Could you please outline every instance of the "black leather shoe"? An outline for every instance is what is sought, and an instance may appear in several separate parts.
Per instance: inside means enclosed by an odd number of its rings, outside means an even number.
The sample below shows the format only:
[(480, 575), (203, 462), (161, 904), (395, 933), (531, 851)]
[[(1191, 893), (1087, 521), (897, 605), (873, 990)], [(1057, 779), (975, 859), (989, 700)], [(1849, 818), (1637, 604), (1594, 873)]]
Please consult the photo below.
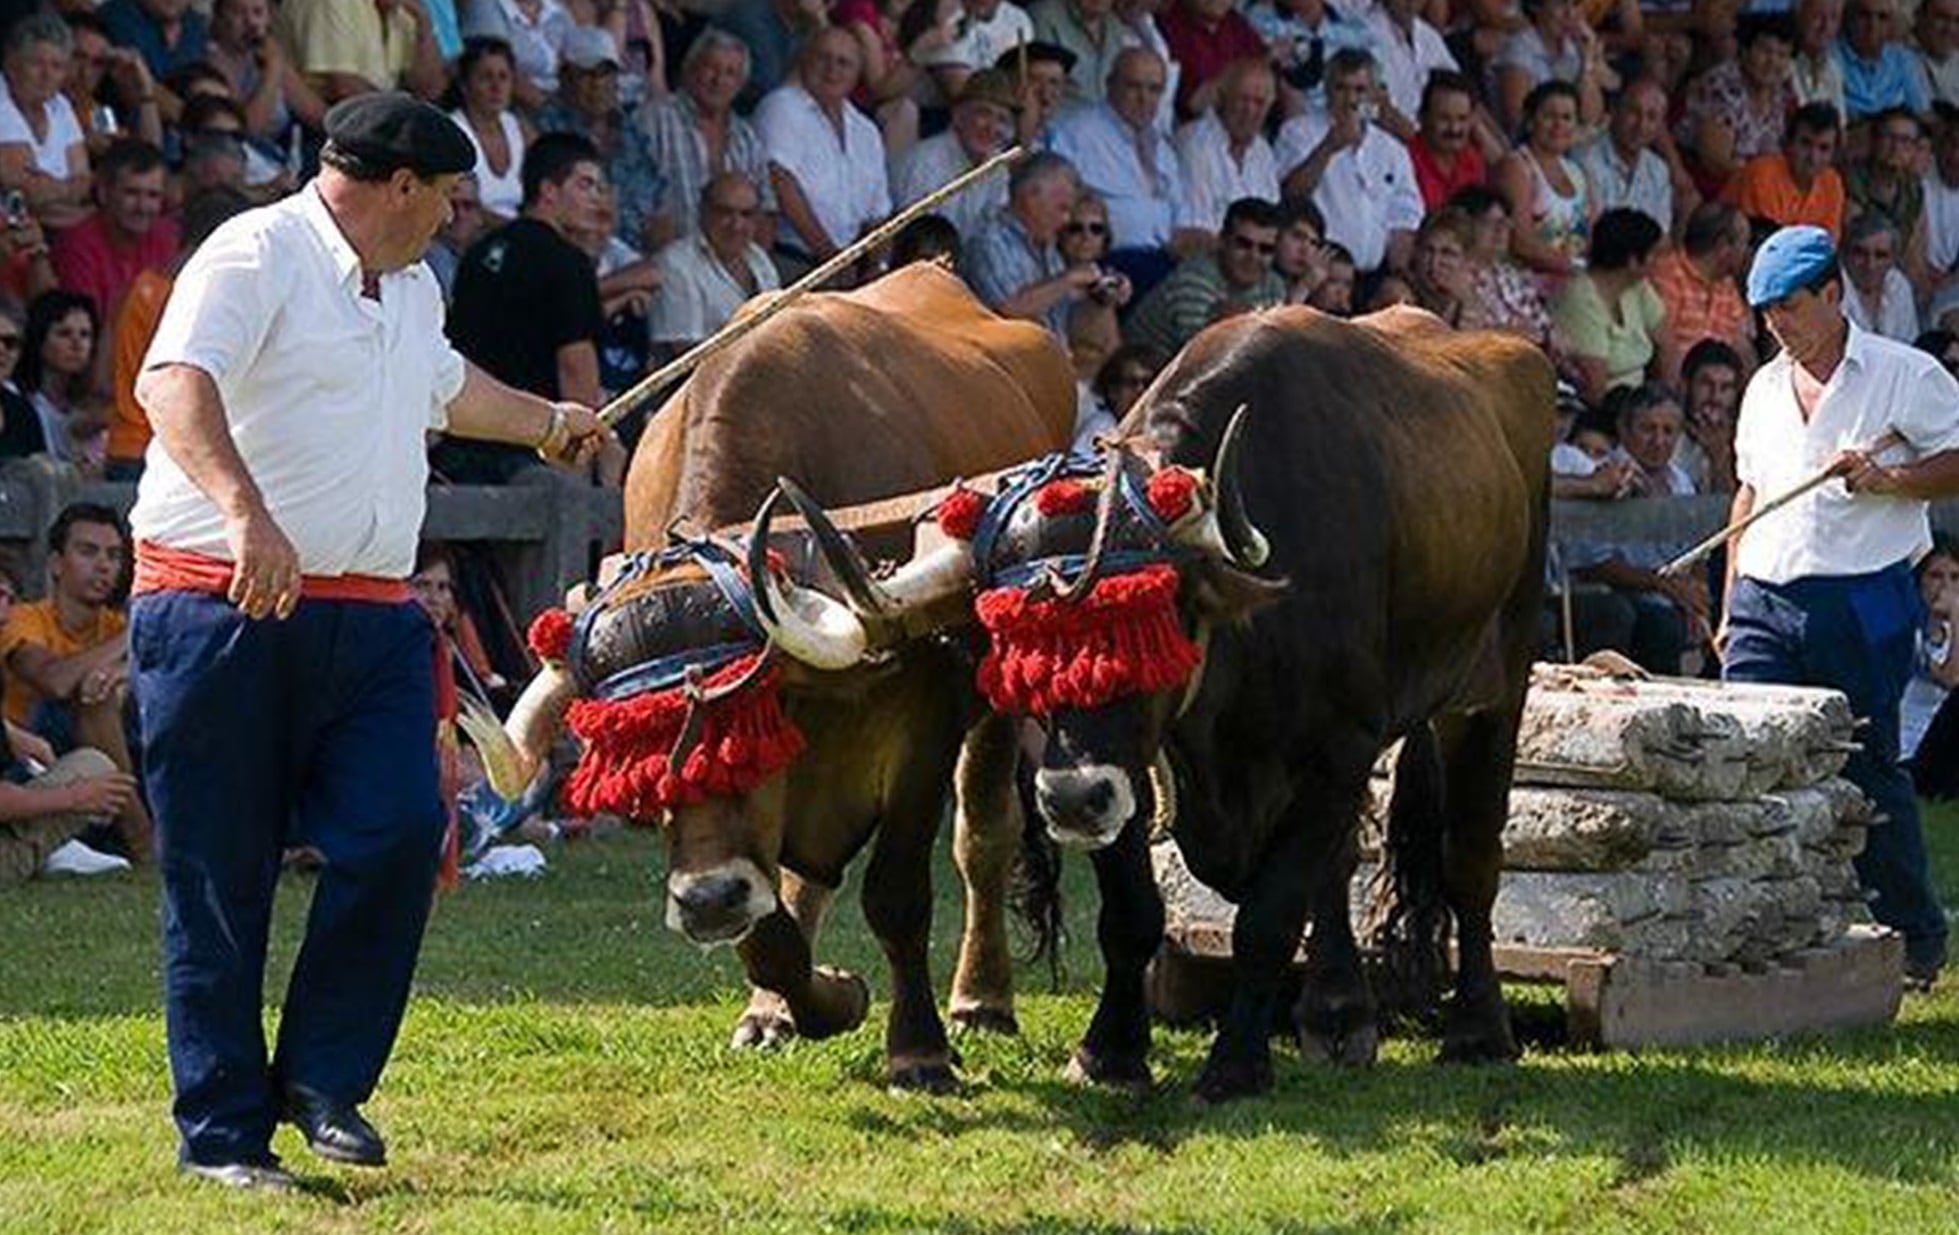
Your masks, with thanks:
[(284, 1118), (298, 1128), (315, 1154), (330, 1161), (357, 1166), (382, 1166), (386, 1160), (385, 1144), (379, 1133), (359, 1112), (353, 1104), (339, 1101), (295, 1083), (284, 1088)]
[(299, 1187), (297, 1179), (280, 1165), (276, 1158), (268, 1158), (262, 1161), (207, 1164), (186, 1161), (179, 1164), (180, 1173), (239, 1190), (290, 1191)]

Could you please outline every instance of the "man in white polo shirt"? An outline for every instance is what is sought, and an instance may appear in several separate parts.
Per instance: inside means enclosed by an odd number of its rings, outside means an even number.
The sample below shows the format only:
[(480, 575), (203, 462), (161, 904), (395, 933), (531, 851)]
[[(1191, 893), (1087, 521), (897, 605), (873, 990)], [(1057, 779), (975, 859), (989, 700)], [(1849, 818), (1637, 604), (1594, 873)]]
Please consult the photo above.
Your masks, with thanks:
[(652, 306), (649, 333), (654, 344), (675, 355), (717, 332), (750, 297), (779, 288), (778, 272), (755, 240), (762, 212), (759, 188), (740, 170), (716, 174), (704, 188), (698, 206), (699, 230), (672, 242), (659, 252), (660, 288)]
[[(394, 92), (351, 98), (329, 112), (320, 176), (290, 199), (234, 218), (205, 241), (179, 275), (136, 387), (155, 431), (131, 523), (139, 543), (129, 639), (149, 794), (160, 840), (165, 1004), (183, 1170), (237, 1187), (291, 1187), (269, 1146), (276, 1122), (294, 1122), (316, 1154), (345, 1164), (381, 1165), (385, 1146), (357, 1109), (376, 1085), (402, 1017), (432, 895), (445, 819), (436, 784), (433, 629), (407, 588), (423, 518), (428, 430), (534, 446), (548, 458), (568, 461), (593, 454), (607, 433), (590, 410), (511, 391), (468, 364), (443, 339), (441, 290), (419, 257), (449, 213), (450, 186), (475, 162), (468, 138), (434, 107)], [(294, 833), (326, 856), (269, 1062), (261, 1027), (263, 964), (281, 851)]]
[[(1923, 613), (1911, 567), (1931, 546), (1926, 501), (1959, 494), (1959, 384), (1932, 357), (1859, 329), (1842, 315), (1843, 284), (1832, 240), (1818, 227), (1780, 229), (1760, 249), (1748, 278), (1748, 298), (1785, 350), (1753, 375), (1742, 403), (1736, 434), (1737, 489), (1732, 517), (1744, 518), (1758, 501), (1793, 488), (1826, 464), (1839, 478), (1765, 518), (1732, 544), (1723, 635), (1724, 675), (1730, 680), (1822, 686), (1842, 690), (1864, 723), (1845, 774), (1871, 798), (1886, 821), (1872, 829), (1856, 865), (1877, 919), (1905, 938), (1907, 977), (1928, 988), (1946, 957), (1947, 925), (1930, 878), (1913, 785), (1898, 763), (1899, 710)], [(1889, 433), (1903, 444), (1869, 453)]]
[(1287, 199), (1310, 199), (1326, 221), (1325, 238), (1347, 248), (1358, 270), (1369, 271), (1382, 267), (1404, 268), (1412, 251), (1415, 231), (1423, 219), (1423, 204), (1411, 157), (1404, 145), (1373, 120), (1378, 69), (1368, 52), (1348, 47), (1331, 56), (1326, 69), (1327, 111), (1296, 116), (1281, 127), (1275, 149)]

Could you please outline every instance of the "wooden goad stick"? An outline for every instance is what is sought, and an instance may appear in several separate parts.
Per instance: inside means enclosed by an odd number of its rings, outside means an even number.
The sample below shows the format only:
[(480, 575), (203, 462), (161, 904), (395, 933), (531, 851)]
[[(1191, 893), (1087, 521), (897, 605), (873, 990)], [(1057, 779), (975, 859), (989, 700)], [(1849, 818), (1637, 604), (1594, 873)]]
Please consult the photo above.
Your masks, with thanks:
[(737, 341), (806, 294), (895, 236), (903, 227), (971, 185), (1015, 163), (1030, 152), (1017, 145), (986, 160), (898, 212), (859, 239), (808, 272), (755, 312), (730, 322), (712, 336), (654, 372), (607, 404), (598, 416), (610, 428), (651, 397), (687, 375), (707, 359)]
[[(1693, 566), (1726, 542), (1742, 533), (1762, 519), (1833, 479), (1835, 474), (1826, 468), (1809, 477), (1798, 485), (1753, 509), (1749, 515), (1724, 527), (1662, 567), (1658, 573), (1663, 577), (1677, 576)], [(1861, 451), (1872, 458), (1893, 447), (1905, 444), (1903, 436), (1897, 430), (1890, 430)]]

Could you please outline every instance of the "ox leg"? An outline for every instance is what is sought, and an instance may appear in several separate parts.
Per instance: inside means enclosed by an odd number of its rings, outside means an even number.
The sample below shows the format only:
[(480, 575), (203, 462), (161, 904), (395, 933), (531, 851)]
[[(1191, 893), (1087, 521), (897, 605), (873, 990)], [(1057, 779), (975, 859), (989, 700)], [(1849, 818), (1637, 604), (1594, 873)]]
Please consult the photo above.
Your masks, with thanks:
[(909, 826), (882, 826), (863, 883), (862, 902), (867, 922), (886, 954), (892, 974), (892, 1000), (886, 1031), (887, 1078), (894, 1086), (942, 1091), (956, 1086), (949, 1043), (937, 1008), (929, 972), (928, 952), (932, 910), (931, 866), (936, 816), (929, 808), (901, 813)]
[(737, 947), (752, 985), (777, 993), (785, 1002), (799, 1037), (816, 1040), (847, 1032), (862, 1024), (869, 1007), (869, 988), (859, 976), (813, 967), (810, 943), (801, 925), (781, 906), (757, 923)]
[(1155, 882), (1148, 850), (1149, 816), (1146, 811), (1130, 821), (1115, 842), (1091, 855), (1100, 895), (1097, 935), (1105, 966), (1104, 984), (1098, 1007), (1067, 1071), (1071, 1080), (1143, 1089), (1152, 1083), (1147, 1059), (1150, 1040), (1150, 1025), (1144, 980), (1148, 964), (1162, 943), (1165, 910)]
[(1502, 855), (1501, 832), (1506, 822), (1517, 731), (1521, 716), (1521, 705), (1505, 711), (1480, 713), (1439, 724), (1450, 805), (1443, 890), (1456, 920), (1459, 964), (1453, 993), (1445, 1009), (1442, 1059), (1453, 1062), (1508, 1062), (1519, 1056), (1492, 956), (1491, 912), (1498, 888)]
[(1298, 949), (1313, 892), (1306, 831), (1289, 827), (1273, 846), (1239, 904), (1233, 932), (1234, 995), (1195, 1087), (1197, 1096), (1204, 1102), (1220, 1102), (1269, 1091), (1274, 1083), (1268, 1035), (1284, 995), (1289, 968)]
[[(772, 1049), (795, 1036), (796, 1026), (788, 1004), (781, 995), (760, 986), (752, 986), (750, 1000), (732, 1034), (732, 1046), (737, 1049), (759, 1048)], [(799, 926), (813, 952), (823, 919), (834, 895), (834, 890), (802, 879), (786, 869), (779, 876), (779, 894), (781, 903)]]
[(953, 856), (965, 887), (965, 915), (960, 954), (949, 1001), (949, 1016), (956, 1027), (1012, 1034), (1019, 1032), (1013, 1005), (1011, 961), (1006, 922), (1008, 890), (1022, 825), (1014, 779), (1018, 748), (1013, 720), (990, 716), (972, 729), (964, 742), (957, 769)]
[(1295, 1008), (1295, 1024), (1301, 1053), (1307, 1061), (1354, 1065), (1374, 1063), (1379, 1043), (1377, 1008), (1362, 968), (1360, 952), (1353, 932), (1348, 892), (1356, 855), (1350, 837), (1341, 859), (1320, 864), (1313, 903), (1313, 928), (1300, 1000)]

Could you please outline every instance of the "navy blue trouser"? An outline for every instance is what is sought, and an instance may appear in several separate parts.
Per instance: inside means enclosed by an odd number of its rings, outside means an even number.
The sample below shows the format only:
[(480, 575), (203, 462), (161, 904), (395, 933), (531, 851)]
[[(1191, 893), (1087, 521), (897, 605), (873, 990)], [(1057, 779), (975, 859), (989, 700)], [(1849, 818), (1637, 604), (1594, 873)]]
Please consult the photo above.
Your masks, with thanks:
[(1856, 576), (1808, 577), (1777, 586), (1741, 576), (1735, 581), (1728, 618), (1730, 635), (1723, 662), (1727, 680), (1829, 687), (1842, 691), (1863, 723), (1857, 736), (1862, 749), (1851, 757), (1844, 774), (1870, 797), (1887, 821), (1871, 829), (1856, 866), (1862, 883), (1874, 896), (1873, 917), (1903, 933), (1909, 957), (1925, 960), (1942, 956), (1948, 927), (1931, 881), (1913, 784), (1898, 760), (1900, 701), (1911, 672), (1915, 633), (1921, 621), (1922, 603), (1910, 567), (1902, 562), (1880, 571)]
[[(163, 591), (133, 602), (130, 642), (148, 789), (158, 828), (167, 1029), (183, 1157), (203, 1164), (255, 1159), (268, 1153), (282, 1083), (300, 1083), (345, 1102), (365, 1101), (376, 1084), (398, 1031), (431, 902), (445, 820), (437, 787), (430, 623), (418, 605), (308, 600), (286, 621), (250, 621), (220, 596)], [(276, 1055), (268, 1066), (262, 1025), (263, 977), (270, 914), (284, 847), (298, 837), (326, 856), (281, 1015)]]

